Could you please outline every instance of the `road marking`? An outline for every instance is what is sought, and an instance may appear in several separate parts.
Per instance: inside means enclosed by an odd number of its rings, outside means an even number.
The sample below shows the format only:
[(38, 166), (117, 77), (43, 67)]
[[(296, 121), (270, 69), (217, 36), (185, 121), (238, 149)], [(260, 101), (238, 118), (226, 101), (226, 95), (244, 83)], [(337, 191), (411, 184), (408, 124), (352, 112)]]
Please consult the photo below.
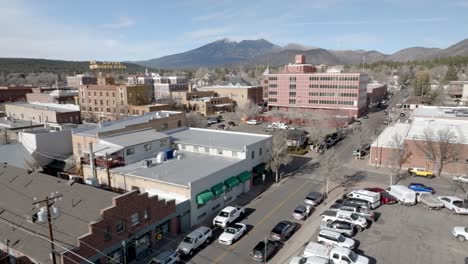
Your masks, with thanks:
[[(309, 186), (306, 184), (302, 184), (297, 190), (292, 193), (285, 199), (274, 208), (257, 222), (256, 222), (251, 231), (247, 233), (244, 237), (244, 238), (249, 236), (257, 226), (261, 225), (264, 222), (274, 213), (278, 210), (289, 200), (294, 196), (306, 186)], [(236, 244), (232, 245), (225, 251), (212, 262), (214, 263), (219, 263), (222, 259), (236, 248), (240, 243), (234, 243)]]

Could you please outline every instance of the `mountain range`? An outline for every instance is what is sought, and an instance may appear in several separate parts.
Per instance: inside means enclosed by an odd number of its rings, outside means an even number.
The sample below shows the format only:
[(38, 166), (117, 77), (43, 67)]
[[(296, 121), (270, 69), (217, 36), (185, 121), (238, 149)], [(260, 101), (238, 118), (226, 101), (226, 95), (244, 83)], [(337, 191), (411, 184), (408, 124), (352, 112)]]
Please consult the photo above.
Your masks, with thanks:
[(293, 62), (293, 59), (296, 54), (305, 54), (307, 58), (307, 63), (318, 64), (358, 64), (362, 63), (364, 58), (365, 63), (373, 63), (379, 61), (394, 61), (401, 62), (419, 60), (428, 60), (440, 57), (461, 56), (468, 56), (468, 39), (459, 42), (445, 49), (420, 47), (412, 47), (400, 50), (392, 54), (386, 54), (373, 50), (369, 51), (363, 50), (330, 50), (292, 43), (283, 47), (274, 44), (264, 39), (252, 40), (245, 40), (238, 42), (227, 39), (221, 39), (192, 50), (180, 53), (143, 61), (136, 61), (132, 62), (146, 67), (172, 69), (225, 66), (240, 64), (267, 64), (273, 66), (280, 66)]

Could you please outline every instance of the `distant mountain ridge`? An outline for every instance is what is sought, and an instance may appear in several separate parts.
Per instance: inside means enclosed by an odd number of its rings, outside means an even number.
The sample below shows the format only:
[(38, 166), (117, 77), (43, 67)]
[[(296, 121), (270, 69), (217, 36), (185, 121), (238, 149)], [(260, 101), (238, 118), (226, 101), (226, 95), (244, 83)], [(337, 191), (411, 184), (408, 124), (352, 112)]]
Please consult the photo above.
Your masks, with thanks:
[(468, 56), (468, 39), (459, 42), (445, 49), (420, 47), (412, 47), (400, 50), (392, 54), (385, 54), (374, 50), (370, 51), (362, 50), (329, 50), (321, 48), (316, 48), (295, 43), (291, 43), (283, 47), (274, 44), (264, 39), (254, 40), (245, 40), (238, 42), (227, 39), (222, 39), (191, 50), (181, 53), (170, 55), (144, 61), (137, 61), (132, 63), (155, 68), (176, 69), (206, 67), (226, 66), (238, 64), (268, 64), (274, 66), (279, 66), (292, 62), (295, 55), (299, 53), (306, 54), (308, 63), (319, 64), (359, 64), (363, 62), (368, 63), (373, 63), (379, 61), (396, 61), (401, 62), (419, 60), (427, 60), (439, 57), (460, 56)]

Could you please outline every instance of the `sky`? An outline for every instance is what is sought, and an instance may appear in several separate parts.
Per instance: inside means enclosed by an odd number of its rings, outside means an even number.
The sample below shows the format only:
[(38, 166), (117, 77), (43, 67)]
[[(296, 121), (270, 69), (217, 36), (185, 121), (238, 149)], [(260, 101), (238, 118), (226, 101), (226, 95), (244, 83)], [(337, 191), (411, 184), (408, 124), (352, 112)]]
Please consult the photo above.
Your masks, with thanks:
[(404, 48), (416, 46), (445, 48), (468, 37), (468, 0), (295, 0), (291, 1), (269, 0), (134, 0), (130, 1), (114, 0), (50, 0), (46, 1), (30, 0), (0, 0), (0, 57), (42, 58), (68, 60), (111, 60), (120, 61), (145, 60), (190, 50), (219, 39), (226, 38), (237, 41), (262, 38), (281, 46), (291, 43), (337, 50), (354, 49), (375, 50), (389, 54)]

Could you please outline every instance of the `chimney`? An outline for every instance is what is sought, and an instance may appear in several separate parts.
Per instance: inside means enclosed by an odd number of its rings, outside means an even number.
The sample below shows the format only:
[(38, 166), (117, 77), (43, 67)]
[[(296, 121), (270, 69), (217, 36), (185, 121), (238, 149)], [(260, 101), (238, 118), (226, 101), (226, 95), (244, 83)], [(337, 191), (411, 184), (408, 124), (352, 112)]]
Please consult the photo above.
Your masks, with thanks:
[(295, 58), (295, 64), (305, 64), (306, 62), (306, 58), (304, 54), (298, 54), (300, 55), (296, 55)]
[(92, 172), (93, 179), (96, 179), (96, 174), (94, 160), (94, 156), (92, 142), (89, 142), (89, 156), (90, 164), (90, 168)]

